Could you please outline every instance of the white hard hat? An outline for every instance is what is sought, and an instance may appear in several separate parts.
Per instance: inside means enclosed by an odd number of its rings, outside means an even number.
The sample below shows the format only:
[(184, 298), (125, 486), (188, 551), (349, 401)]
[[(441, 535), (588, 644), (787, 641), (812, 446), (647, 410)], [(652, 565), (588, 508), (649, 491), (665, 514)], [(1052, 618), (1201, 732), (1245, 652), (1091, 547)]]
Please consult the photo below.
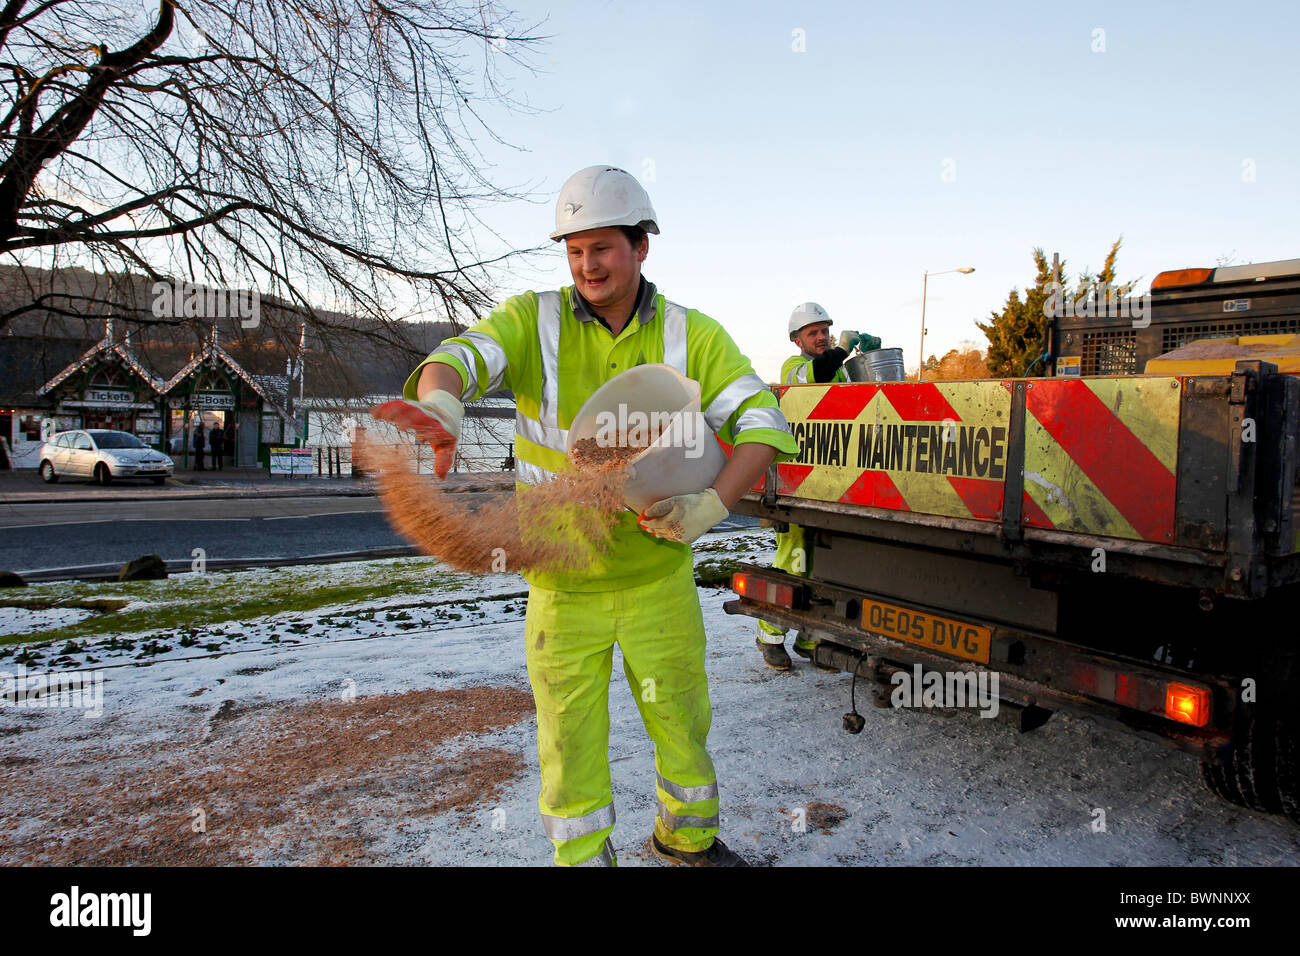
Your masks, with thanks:
[(556, 206), (556, 228), (549, 238), (558, 241), (571, 234), (587, 230), (616, 226), (639, 226), (649, 233), (659, 234), (656, 217), (648, 195), (636, 178), (624, 170), (609, 166), (599, 165), (585, 168), (572, 175), (561, 188)]
[(789, 334), (792, 341), (798, 331), (809, 325), (824, 322), (828, 324), (833, 324), (827, 312), (818, 304), (814, 302), (805, 302), (796, 307), (791, 314), (789, 322)]

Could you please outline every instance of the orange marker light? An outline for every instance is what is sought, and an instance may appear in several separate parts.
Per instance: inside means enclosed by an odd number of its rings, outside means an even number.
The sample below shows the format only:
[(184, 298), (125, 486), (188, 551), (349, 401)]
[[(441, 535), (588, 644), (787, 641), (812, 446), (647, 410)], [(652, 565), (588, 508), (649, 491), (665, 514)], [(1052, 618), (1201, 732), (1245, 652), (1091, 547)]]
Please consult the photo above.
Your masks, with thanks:
[(1151, 290), (1201, 284), (1210, 280), (1214, 270), (1205, 268), (1193, 269), (1171, 270), (1158, 273), (1151, 285)]
[(1171, 681), (1167, 688), (1165, 712), (1168, 718), (1197, 727), (1204, 726), (1210, 721), (1211, 692), (1205, 688), (1197, 688)]

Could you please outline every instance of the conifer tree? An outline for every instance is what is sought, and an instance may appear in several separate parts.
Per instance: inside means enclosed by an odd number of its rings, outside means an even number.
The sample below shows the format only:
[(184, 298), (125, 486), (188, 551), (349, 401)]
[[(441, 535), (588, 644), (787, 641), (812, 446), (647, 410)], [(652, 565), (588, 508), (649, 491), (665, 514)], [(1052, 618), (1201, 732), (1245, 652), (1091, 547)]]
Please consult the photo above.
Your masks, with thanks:
[(1099, 272), (1094, 274), (1085, 268), (1073, 289), (1066, 287), (1064, 258), (1059, 263), (1060, 287), (1055, 283), (1050, 259), (1040, 246), (1032, 250), (1036, 273), (1033, 286), (1026, 289), (1023, 296), (1018, 288), (1013, 288), (1000, 312), (991, 312), (989, 324), (976, 323), (989, 341), (987, 361), (989, 375), (996, 377), (1035, 377), (1048, 375), (1052, 369), (1046, 356), (1050, 319), (1053, 309), (1059, 309), (1067, 300), (1074, 303), (1128, 295), (1134, 286), (1134, 280), (1117, 286), (1116, 258), (1122, 241), (1122, 235), (1112, 245)]

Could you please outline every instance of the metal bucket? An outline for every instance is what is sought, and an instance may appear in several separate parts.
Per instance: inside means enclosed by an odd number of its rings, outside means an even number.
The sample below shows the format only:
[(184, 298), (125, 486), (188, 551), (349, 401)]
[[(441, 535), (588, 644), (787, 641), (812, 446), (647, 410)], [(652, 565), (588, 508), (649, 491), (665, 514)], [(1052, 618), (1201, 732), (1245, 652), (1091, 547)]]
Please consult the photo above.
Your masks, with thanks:
[(893, 382), (904, 381), (906, 376), (904, 365), (902, 349), (897, 348), (875, 350), (859, 354), (845, 362), (844, 367), (851, 382)]

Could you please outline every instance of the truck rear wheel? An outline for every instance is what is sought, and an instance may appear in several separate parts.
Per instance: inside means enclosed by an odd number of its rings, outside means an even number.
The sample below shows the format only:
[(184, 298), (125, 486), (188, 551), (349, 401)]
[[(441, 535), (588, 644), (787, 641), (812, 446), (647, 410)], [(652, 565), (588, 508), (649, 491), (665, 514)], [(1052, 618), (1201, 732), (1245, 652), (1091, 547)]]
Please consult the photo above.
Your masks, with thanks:
[(1292, 696), (1287, 702), (1287, 710), (1277, 724), (1276, 760), (1279, 796), (1283, 812), (1294, 822), (1300, 825), (1300, 703)]
[(1219, 765), (1202, 762), (1203, 777), (1210, 791), (1231, 803), (1253, 810), (1271, 813), (1284, 813), (1300, 824), (1300, 713), (1295, 702), (1296, 684), (1294, 661), (1275, 661), (1266, 670), (1283, 675), (1281, 680), (1262, 682), (1258, 702), (1240, 703), (1242, 710), (1234, 735), (1234, 742), (1230, 755)]
[(1281, 812), (1282, 804), (1278, 791), (1275, 764), (1276, 743), (1271, 720), (1260, 720), (1257, 713), (1245, 715), (1236, 735), (1232, 751), (1220, 766), (1202, 761), (1202, 772), (1206, 785), (1215, 795), (1236, 805), (1261, 812), (1276, 813)]

